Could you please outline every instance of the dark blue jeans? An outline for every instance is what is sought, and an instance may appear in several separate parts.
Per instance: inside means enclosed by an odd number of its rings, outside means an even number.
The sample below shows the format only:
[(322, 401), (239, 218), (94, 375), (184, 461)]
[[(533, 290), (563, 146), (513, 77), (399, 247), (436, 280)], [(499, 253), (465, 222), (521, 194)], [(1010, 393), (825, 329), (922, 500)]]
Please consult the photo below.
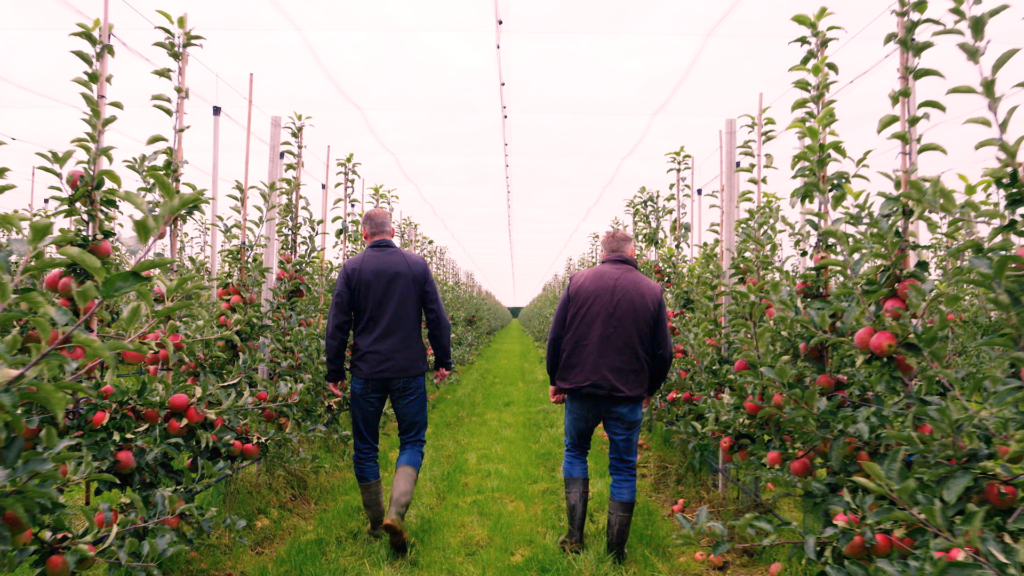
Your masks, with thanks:
[(565, 449), (563, 465), (564, 478), (588, 478), (588, 456), (594, 431), (598, 424), (602, 422), (609, 439), (609, 470), (611, 478), (610, 496), (612, 500), (623, 502), (634, 502), (636, 497), (636, 468), (640, 430), (643, 416), (642, 403), (592, 395), (572, 394), (567, 397), (565, 405)]
[(355, 475), (359, 483), (372, 482), (381, 478), (378, 460), (380, 422), (386, 402), (389, 398), (397, 419), (400, 442), (399, 455), (395, 466), (411, 466), (419, 470), (423, 461), (427, 423), (427, 397), (425, 375), (411, 378), (391, 379), (370, 379), (352, 378), (350, 407), (352, 423)]

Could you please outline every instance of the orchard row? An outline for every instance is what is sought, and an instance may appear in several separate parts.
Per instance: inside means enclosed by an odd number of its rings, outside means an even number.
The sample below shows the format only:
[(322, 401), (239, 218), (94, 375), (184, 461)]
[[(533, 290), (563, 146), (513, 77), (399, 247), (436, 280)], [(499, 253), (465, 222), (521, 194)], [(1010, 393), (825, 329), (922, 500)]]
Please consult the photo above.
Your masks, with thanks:
[[(326, 259), (320, 226), (337, 228), (330, 247), (347, 258), (361, 249), (358, 223), (363, 207), (352, 192), (359, 164), (350, 155), (337, 161), (339, 181), (329, 223), (314, 218), (299, 184), (305, 118), (296, 115), (286, 127), (284, 178), (252, 188), (237, 184), (228, 216), (214, 222), (222, 238), (216, 268), (210, 268), (209, 192), (182, 180), (181, 115), (188, 93), (177, 75), (199, 38), (181, 20), (168, 17), (157, 46), (167, 51), (168, 67), (154, 72), (170, 81), (169, 94), (153, 96), (154, 107), (176, 120), (174, 134), (150, 136), (148, 147), (133, 158), (103, 144), (103, 134), (117, 119), (105, 112), (121, 105), (104, 97), (113, 51), (101, 22), (80, 26), (75, 35), (85, 48), (74, 53), (87, 67), (76, 81), (88, 110), (85, 133), (66, 151), (41, 154), (46, 163), (38, 168), (57, 177), (53, 210), (0, 213), (0, 565), (6, 571), (23, 566), (54, 576), (81, 572), (97, 564), (139, 573), (158, 573), (163, 562), (214, 530), (242, 530), (247, 520), (226, 514), (203, 494), (244, 467), (296, 465), (315, 435), (343, 441), (337, 424), (348, 403), (325, 394), (324, 323), (339, 262)], [(429, 260), (452, 323), (455, 361), (464, 364), (510, 317), (507, 311), (408, 219), (396, 223), (399, 243)], [(374, 206), (395, 207), (394, 192), (376, 185), (369, 194)], [(135, 190), (121, 185), (120, 170), (132, 171), (141, 183)], [(250, 215), (249, 196), (261, 196), (263, 209)], [(167, 106), (180, 98), (177, 111)]]
[[(806, 30), (796, 41), (807, 53), (792, 70), (799, 97), (793, 104), (794, 120), (788, 127), (803, 143), (791, 161), (796, 176), (789, 193), (773, 192), (760, 151), (775, 138), (766, 109), (748, 117), (749, 138), (739, 147), (748, 190), (734, 196), (735, 227), (725, 213), (713, 242), (700, 244), (690, 259), (691, 231), (676, 210), (694, 200), (685, 173), (692, 159), (682, 150), (669, 154), (670, 170), (685, 175), (668, 197), (643, 189), (628, 204), (642, 271), (663, 284), (677, 360), (670, 380), (653, 404), (655, 421), (668, 430), (694, 461), (743, 485), (761, 505), (730, 521), (715, 520), (706, 508), (687, 515), (680, 505), (675, 514), (691, 543), (712, 547), (709, 557), (720, 563), (735, 544), (791, 547), (793, 560), (832, 574), (1024, 573), (1021, 480), (1024, 475), (1024, 305), (1024, 232), (1019, 218), (1024, 201), (1019, 154), (1022, 137), (1009, 134), (1014, 107), (1004, 109), (1001, 69), (1018, 50), (987, 55), (986, 26), (1006, 8), (956, 0), (945, 13), (926, 1), (900, 0), (894, 8), (898, 28), (885, 39), (900, 51), (900, 76), (890, 98), (895, 112), (879, 121), (879, 132), (900, 146), (904, 160), (896, 170), (882, 173), (892, 185), (890, 191), (859, 188), (871, 156), (850, 156), (838, 132), (832, 91), (840, 72), (831, 59), (835, 38), (827, 10), (792, 18)], [(931, 46), (950, 40), (980, 72), (979, 84), (949, 87), (950, 98), (972, 98), (987, 114), (967, 122), (992, 129), (977, 149), (992, 149), (998, 155), (977, 182), (962, 176), (955, 185), (917, 170), (916, 153), (943, 153), (940, 143), (922, 143), (919, 132), (944, 105), (936, 100), (913, 105), (914, 81), (942, 82), (942, 73), (924, 66)], [(596, 263), (593, 252), (569, 264), (520, 315), (523, 325), (542, 342), (560, 293), (573, 271)], [(801, 519), (764, 512), (796, 497), (809, 512)], [(800, 206), (801, 220), (792, 220), (782, 206)], [(729, 189), (724, 189), (721, 204), (730, 211)], [(927, 22), (935, 33), (919, 30)]]

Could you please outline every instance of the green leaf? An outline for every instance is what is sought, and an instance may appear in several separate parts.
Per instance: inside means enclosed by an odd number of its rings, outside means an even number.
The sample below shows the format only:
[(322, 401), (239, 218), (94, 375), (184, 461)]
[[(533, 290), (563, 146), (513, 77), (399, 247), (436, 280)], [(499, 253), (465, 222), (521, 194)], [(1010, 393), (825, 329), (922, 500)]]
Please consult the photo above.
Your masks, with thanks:
[(30, 230), (29, 239), (29, 243), (33, 246), (37, 246), (43, 242), (52, 232), (53, 228), (53, 223), (48, 220), (36, 220), (31, 222), (29, 226)]
[(952, 88), (947, 91), (947, 95), (950, 94), (979, 94), (976, 88), (967, 85), (963, 85)]
[(729, 550), (732, 546), (731, 542), (727, 540), (719, 540), (713, 545), (712, 550), (712, 555), (719, 556), (723, 554)]
[(880, 119), (878, 123), (877, 129), (877, 133), (881, 133), (888, 128), (894, 124), (900, 121), (899, 116), (893, 114), (889, 114)]
[(152, 135), (146, 142), (147, 146), (155, 144), (161, 142), (168, 142), (167, 138), (161, 135)]
[(79, 265), (91, 274), (98, 281), (102, 281), (107, 274), (100, 260), (91, 254), (79, 248), (71, 246), (66, 246), (57, 251), (58, 253)]
[(976, 124), (991, 128), (992, 124), (988, 118), (982, 117), (974, 117), (964, 121), (963, 124)]
[(113, 274), (103, 283), (100, 289), (100, 296), (107, 300), (127, 294), (133, 291), (139, 286), (148, 283), (149, 279), (138, 272), (134, 271), (124, 271)]
[(865, 478), (857, 477), (852, 477), (851, 480), (858, 484), (862, 487), (871, 492), (878, 495), (885, 495), (887, 492), (875, 483)]
[(942, 489), (942, 498), (949, 504), (954, 504), (960, 497), (966, 488), (972, 484), (975, 477), (974, 473), (967, 470), (960, 470), (954, 474), (950, 479), (946, 481)]
[(176, 261), (174, 258), (166, 257), (161, 257), (157, 258), (153, 258), (141, 261), (131, 270), (133, 270), (140, 273), (170, 265)]
[(991, 74), (994, 78), (998, 73), (1005, 65), (1011, 59), (1020, 51), (1020, 48), (1013, 48), (1008, 50), (999, 56), (993, 65)]
[(946, 107), (941, 103), (935, 100), (926, 100), (918, 103), (918, 109), (926, 108), (930, 108), (939, 110), (946, 113)]
[(179, 311), (187, 308), (193, 305), (193, 303), (189, 301), (182, 301), (163, 308), (154, 313), (154, 318), (162, 318), (174, 314)]
[(927, 143), (921, 145), (918, 150), (918, 155), (922, 154), (926, 152), (935, 151), (941, 152), (944, 155), (948, 155), (948, 154), (944, 147), (936, 143)]

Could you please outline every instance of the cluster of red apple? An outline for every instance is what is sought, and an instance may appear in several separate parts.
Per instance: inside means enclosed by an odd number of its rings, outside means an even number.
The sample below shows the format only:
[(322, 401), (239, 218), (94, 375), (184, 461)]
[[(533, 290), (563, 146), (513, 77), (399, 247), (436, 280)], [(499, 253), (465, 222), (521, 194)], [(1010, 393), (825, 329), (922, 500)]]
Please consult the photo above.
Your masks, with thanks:
[[(289, 253), (281, 253), (280, 260), (283, 266), (277, 270), (276, 277), (279, 282), (284, 283), (297, 282), (301, 284), (305, 284), (306, 280), (304, 276), (298, 273), (293, 265), (294, 257)], [(281, 299), (291, 300), (304, 298), (305, 294), (304, 290), (300, 287), (293, 288), (286, 294), (281, 296)]]
[[(74, 295), (79, 285), (74, 275), (68, 271), (57, 269), (46, 274), (43, 283), (44, 289), (58, 296), (57, 305), (67, 309), (79, 315), (88, 314), (94, 310), (97, 304), (95, 299), (89, 300), (84, 306), (78, 307), (74, 300)], [(101, 261), (109, 258), (113, 252), (111, 243), (105, 239), (90, 243), (86, 248), (94, 256)], [(60, 353), (72, 360), (82, 360), (85, 356), (85, 350), (80, 346), (70, 346), (61, 350)], [(25, 343), (40, 343), (39, 333), (31, 330), (26, 336)], [(47, 344), (52, 346), (61, 336), (61, 332), (53, 331)]]

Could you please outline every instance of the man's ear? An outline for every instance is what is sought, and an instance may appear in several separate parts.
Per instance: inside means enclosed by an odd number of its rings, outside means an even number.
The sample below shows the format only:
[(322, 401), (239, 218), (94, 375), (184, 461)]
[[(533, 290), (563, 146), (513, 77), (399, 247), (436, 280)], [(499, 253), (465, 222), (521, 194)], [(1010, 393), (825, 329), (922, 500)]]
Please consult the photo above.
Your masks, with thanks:
[(603, 251), (601, 255), (601, 260), (607, 259), (606, 258), (607, 256)]
[(635, 259), (636, 257), (636, 251), (635, 244), (630, 250), (629, 255), (630, 257)]
[(365, 228), (361, 229), (363, 240), (364, 238), (364, 242), (369, 242), (369, 236)]
[(390, 237), (393, 239), (395, 235), (395, 229), (393, 226), (391, 229)]

